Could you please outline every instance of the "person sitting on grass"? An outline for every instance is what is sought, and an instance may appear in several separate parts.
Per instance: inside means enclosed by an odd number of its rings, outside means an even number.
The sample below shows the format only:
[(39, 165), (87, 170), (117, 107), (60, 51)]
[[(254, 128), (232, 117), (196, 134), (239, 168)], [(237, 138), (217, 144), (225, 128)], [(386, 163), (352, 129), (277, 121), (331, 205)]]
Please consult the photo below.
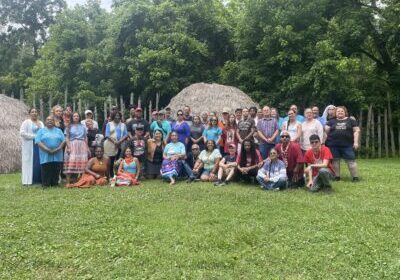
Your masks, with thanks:
[(286, 188), (287, 182), (286, 167), (284, 162), (278, 159), (278, 154), (276, 149), (272, 148), (270, 151), (269, 158), (267, 158), (262, 168), (259, 169), (256, 179), (264, 190), (271, 190), (278, 191)]
[(201, 173), (200, 180), (203, 181), (208, 181), (212, 182), (216, 180), (217, 179), (217, 175), (220, 159), (221, 161), (221, 154), (219, 150), (216, 146), (216, 142), (212, 140), (208, 140), (206, 143), (206, 148), (200, 153), (198, 162), (195, 168), (200, 168), (198, 167), (203, 166), (203, 172)]
[[(236, 160), (237, 160), (236, 145), (232, 143), (230, 143), (228, 149), (228, 155), (224, 156), (220, 162), (219, 165), (218, 175), (218, 179), (216, 183), (213, 185), (217, 186), (221, 186), (229, 184), (235, 174), (236, 169), (237, 165)], [(222, 181), (222, 179), (224, 176), (226, 180)]]
[(178, 141), (178, 135), (176, 132), (172, 132), (170, 135), (171, 142), (167, 144), (164, 149), (163, 156), (163, 161), (161, 167), (161, 174), (162, 178), (170, 180), (170, 185), (175, 185), (176, 181), (175, 179), (179, 174), (182, 168), (182, 164), (186, 157), (186, 152), (185, 145)]
[(132, 151), (130, 147), (127, 147), (124, 152), (124, 158), (120, 163), (117, 174), (115, 184), (115, 186), (128, 186), (137, 185), (141, 184), (136, 180), (139, 178), (141, 169), (140, 163), (138, 159), (134, 157)]
[(243, 145), (240, 153), (236, 161), (238, 165), (237, 170), (238, 168), (238, 174), (240, 179), (246, 182), (252, 181), (257, 175), (258, 168), (261, 168), (263, 164), (263, 160), (259, 151), (255, 146), (254, 142), (249, 140), (245, 140), (242, 144)]
[(110, 165), (110, 161), (108, 157), (104, 156), (104, 149), (100, 146), (95, 147), (95, 157), (89, 160), (85, 169), (85, 173), (82, 176), (79, 181), (73, 184), (68, 184), (64, 187), (69, 188), (88, 188), (95, 185), (106, 185), (108, 182)]
[(334, 170), (331, 162), (333, 158), (331, 152), (327, 146), (321, 145), (321, 140), (319, 136), (314, 134), (309, 137), (311, 148), (305, 153), (304, 158), (305, 162), (309, 165), (305, 170), (308, 180), (307, 186), (311, 192), (316, 192), (324, 188), (331, 190), (331, 182), (334, 177)]
[(191, 152), (189, 152), (185, 161), (186, 163), (190, 168), (190, 170), (185, 170), (189, 178), (187, 183), (190, 183), (199, 178), (202, 172), (202, 168), (201, 161), (199, 161), (200, 163), (196, 165), (196, 163), (199, 159), (200, 151), (200, 146), (197, 144), (193, 144), (191, 148)]

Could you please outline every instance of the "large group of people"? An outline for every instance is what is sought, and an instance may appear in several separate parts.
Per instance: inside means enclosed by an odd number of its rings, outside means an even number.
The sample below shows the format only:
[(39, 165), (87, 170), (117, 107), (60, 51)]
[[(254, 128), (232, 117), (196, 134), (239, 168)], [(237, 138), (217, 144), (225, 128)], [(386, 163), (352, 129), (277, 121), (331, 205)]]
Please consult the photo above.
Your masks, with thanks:
[(160, 178), (173, 185), (181, 178), (190, 183), (197, 181), (211, 182), (216, 186), (226, 185), (235, 180), (257, 185), (266, 190), (279, 190), (290, 188), (306, 187), (312, 192), (330, 188), (333, 180), (340, 180), (340, 160), (345, 159), (353, 181), (359, 181), (355, 152), (358, 148), (360, 130), (355, 118), (351, 117), (344, 106), (328, 105), (321, 117), (317, 106), (304, 109), (304, 116), (300, 114), (296, 105), (292, 105), (284, 116), (279, 116), (277, 109), (265, 106), (261, 109), (253, 108), (237, 108), (233, 111), (229, 108), (223, 108), (221, 112), (203, 112), (198, 115), (192, 115), (189, 105), (176, 112), (176, 120), (170, 108), (163, 109), (153, 114), (150, 123), (143, 118), (143, 110), (139, 107), (132, 107), (126, 120), (116, 106), (112, 108), (102, 127), (94, 120), (92, 111), (86, 109), (84, 119), (68, 105), (65, 109), (56, 104), (43, 124), (38, 118), (38, 112), (33, 107), (29, 112), (30, 118), (23, 122), (20, 132), (22, 139), (22, 185), (42, 184), (43, 187), (55, 186), (63, 182), (66, 188), (85, 188), (96, 185), (127, 186), (140, 185), (143, 180)]

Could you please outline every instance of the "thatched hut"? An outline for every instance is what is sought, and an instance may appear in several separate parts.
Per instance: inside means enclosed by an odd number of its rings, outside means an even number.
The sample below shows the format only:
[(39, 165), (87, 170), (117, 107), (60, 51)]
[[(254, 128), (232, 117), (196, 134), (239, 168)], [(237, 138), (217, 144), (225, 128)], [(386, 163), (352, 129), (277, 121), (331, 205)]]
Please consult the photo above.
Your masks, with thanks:
[(199, 114), (204, 111), (211, 112), (222, 112), (223, 108), (226, 107), (230, 108), (232, 114), (236, 108), (241, 108), (254, 106), (258, 108), (258, 104), (253, 101), (247, 94), (237, 88), (218, 84), (197, 83), (185, 88), (174, 97), (171, 100), (168, 106), (175, 112), (180, 109), (183, 109), (183, 106), (188, 105), (191, 109), (193, 114)]
[(22, 102), (16, 99), (10, 98), (3, 94), (0, 94), (0, 169), (0, 174), (20, 171), (21, 167), (21, 148), (20, 127), (22, 123), (28, 116), (28, 107)]

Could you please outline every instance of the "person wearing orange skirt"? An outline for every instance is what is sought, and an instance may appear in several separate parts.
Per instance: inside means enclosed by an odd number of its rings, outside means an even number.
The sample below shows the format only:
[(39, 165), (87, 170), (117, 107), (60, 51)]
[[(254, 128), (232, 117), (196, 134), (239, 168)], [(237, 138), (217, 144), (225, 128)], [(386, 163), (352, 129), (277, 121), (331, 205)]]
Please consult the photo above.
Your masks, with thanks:
[(95, 150), (95, 157), (89, 160), (85, 169), (85, 173), (81, 177), (79, 181), (73, 184), (67, 184), (65, 188), (88, 188), (95, 185), (99, 185), (100, 186), (108, 184), (109, 172), (110, 161), (108, 157), (104, 156), (104, 151), (102, 147), (98, 146)]
[(137, 185), (141, 184), (137, 181), (137, 179), (140, 175), (140, 171), (141, 169), (139, 160), (135, 157), (132, 156), (132, 152), (131, 148), (127, 147), (125, 150), (124, 154), (124, 158), (120, 163), (115, 181), (115, 186), (128, 186)]

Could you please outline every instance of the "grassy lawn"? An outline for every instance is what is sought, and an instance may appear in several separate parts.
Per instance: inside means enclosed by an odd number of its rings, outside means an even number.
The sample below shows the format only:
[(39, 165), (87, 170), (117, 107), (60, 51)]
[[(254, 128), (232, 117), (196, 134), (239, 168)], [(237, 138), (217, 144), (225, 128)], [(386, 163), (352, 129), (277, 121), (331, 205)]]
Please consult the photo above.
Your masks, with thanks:
[(342, 182), (334, 183), (334, 192), (312, 194), (302, 190), (275, 192), (265, 192), (256, 187), (235, 184), (219, 188), (203, 183), (187, 184), (181, 181), (174, 188), (158, 181), (146, 181), (142, 187), (128, 188), (97, 187), (90, 189), (69, 190), (60, 188), (48, 189), (20, 187), (19, 175), (0, 175), (0, 279), (351, 279), (400, 279), (400, 160), (359, 160), (362, 182), (352, 183), (346, 171)]

